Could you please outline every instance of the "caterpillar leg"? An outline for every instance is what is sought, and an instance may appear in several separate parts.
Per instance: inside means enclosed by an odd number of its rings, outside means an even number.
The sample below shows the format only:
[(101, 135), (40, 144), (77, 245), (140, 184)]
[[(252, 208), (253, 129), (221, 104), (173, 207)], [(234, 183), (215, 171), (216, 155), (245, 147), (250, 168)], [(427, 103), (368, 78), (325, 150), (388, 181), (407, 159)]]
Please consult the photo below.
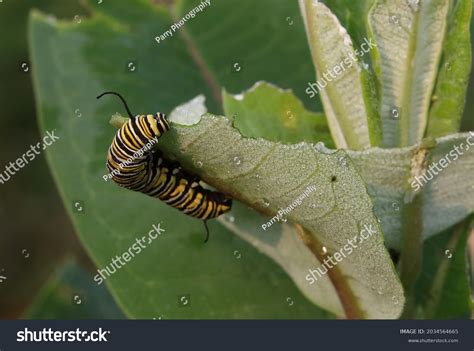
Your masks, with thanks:
[(204, 243), (207, 243), (209, 239), (209, 228), (208, 230), (207, 220), (205, 220), (203, 221), (206, 231), (206, 237)]

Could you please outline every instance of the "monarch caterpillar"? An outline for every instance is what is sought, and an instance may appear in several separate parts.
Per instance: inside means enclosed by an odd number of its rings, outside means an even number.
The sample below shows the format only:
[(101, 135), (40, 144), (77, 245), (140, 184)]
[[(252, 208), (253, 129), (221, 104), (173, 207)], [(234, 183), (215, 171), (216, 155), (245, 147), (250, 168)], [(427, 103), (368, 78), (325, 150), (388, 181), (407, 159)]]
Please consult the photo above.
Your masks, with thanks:
[(105, 92), (96, 97), (98, 99), (107, 94), (117, 95), (123, 103), (130, 118), (117, 132), (108, 151), (107, 162), (107, 168), (112, 176), (112, 180), (119, 185), (133, 191), (137, 191), (159, 199), (190, 216), (203, 220), (206, 230), (206, 242), (208, 241), (209, 235), (207, 220), (217, 217), (231, 209), (232, 199), (220, 192), (204, 189), (200, 184), (200, 178), (185, 171), (180, 164), (166, 159), (158, 149), (152, 148), (148, 152), (148, 146), (152, 140), (158, 141), (161, 136), (169, 130), (169, 123), (165, 115), (161, 113), (133, 116), (126, 102), (121, 95), (115, 92)]

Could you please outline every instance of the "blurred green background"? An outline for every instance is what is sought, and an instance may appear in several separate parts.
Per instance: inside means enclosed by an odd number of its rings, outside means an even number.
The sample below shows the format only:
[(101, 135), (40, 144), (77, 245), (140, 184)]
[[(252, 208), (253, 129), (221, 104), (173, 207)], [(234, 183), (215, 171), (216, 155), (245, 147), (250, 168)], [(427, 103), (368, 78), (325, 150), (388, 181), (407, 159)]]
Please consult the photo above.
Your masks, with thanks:
[[(0, 276), (7, 277), (0, 282), (0, 319), (24, 318), (123, 318), (104, 287), (88, 286), (86, 276), (95, 270), (77, 239), (50, 174), (43, 153), (4, 185), (0, 185), (0, 220), (2, 229), (0, 237)], [(0, 56), (0, 103), (2, 116), (0, 120), (0, 172), (9, 163), (21, 155), (40, 140), (35, 113), (35, 103), (32, 88), (30, 71), (36, 69), (29, 64), (26, 21), (29, 12), (33, 7), (45, 13), (52, 13), (58, 18), (72, 20), (87, 16), (86, 10), (78, 0), (2, 0), (0, 4), (0, 32), (2, 52)], [(474, 130), (474, 98), (467, 99), (462, 130)], [(474, 75), (472, 71), (468, 96), (474, 96)], [(474, 33), (473, 25), (470, 33)]]
[[(85, 286), (83, 276), (95, 269), (77, 239), (51, 176), (43, 152), (26, 167), (20, 170), (10, 181), (0, 186), (0, 220), (2, 227), (0, 238), (0, 274), (7, 278), (0, 283), (0, 318), (7, 319), (30, 316), (41, 318), (114, 318), (120, 316), (116, 311), (101, 311), (90, 309), (94, 304), (93, 297), (86, 299), (84, 295), (94, 294), (98, 297), (103, 291), (94, 291), (95, 287)], [(27, 17), (33, 7), (57, 17), (72, 20), (77, 16), (87, 16), (85, 10), (77, 0), (64, 1), (58, 0), (3, 0), (0, 4), (0, 32), (2, 52), (0, 59), (0, 101), (1, 107), (0, 131), (1, 147), (0, 158), (1, 172), (8, 163), (24, 153), (41, 139), (37, 125), (30, 72), (34, 69), (29, 62), (27, 35)]]

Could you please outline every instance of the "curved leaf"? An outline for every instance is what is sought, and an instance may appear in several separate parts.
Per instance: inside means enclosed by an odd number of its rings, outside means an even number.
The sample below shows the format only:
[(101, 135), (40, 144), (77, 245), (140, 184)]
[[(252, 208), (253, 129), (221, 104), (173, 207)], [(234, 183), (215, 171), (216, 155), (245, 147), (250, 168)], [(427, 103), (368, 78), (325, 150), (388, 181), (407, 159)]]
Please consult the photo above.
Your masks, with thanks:
[[(436, 140), (435, 146), (426, 147), (423, 143), (408, 148), (394, 149), (373, 149), (362, 152), (348, 152), (368, 186), (369, 193), (374, 202), (376, 215), (381, 219), (387, 246), (399, 249), (401, 245), (402, 219), (403, 212), (406, 205), (407, 195), (419, 187), (422, 200), (422, 237), (426, 239), (445, 230), (464, 219), (474, 212), (474, 180), (471, 175), (474, 164), (474, 147), (468, 143), (474, 143), (474, 133), (467, 133), (450, 135)], [(427, 150), (425, 163), (426, 169), (417, 174), (419, 182), (413, 178), (412, 167), (417, 154), (421, 150)], [(448, 166), (442, 168), (439, 160), (447, 158), (451, 161), (441, 161)], [(414, 181), (414, 186), (409, 185)]]
[(317, 142), (323, 142), (328, 147), (333, 147), (333, 142), (330, 135), (324, 115), (306, 110), (301, 102), (294, 96), (292, 91), (286, 91), (264, 82), (258, 82), (250, 89), (239, 95), (231, 95), (224, 91), (223, 98), (225, 115), (239, 117), (235, 119), (235, 127), (241, 131), (245, 136), (256, 137), (261, 137), (271, 141), (279, 141), (289, 143), (295, 143), (300, 141)]
[(448, 30), (443, 48), (443, 56), (435, 91), (432, 99), (433, 103), (431, 107), (426, 135), (434, 137), (439, 137), (450, 133), (454, 133), (459, 131), (465, 103), (466, 95), (471, 69), (471, 53), (470, 24), (472, 12), (472, 0), (459, 0), (456, 4), (449, 25)]
[[(278, 260), (300, 287), (315, 303), (339, 315), (343, 310), (348, 317), (393, 318), (399, 316), (403, 303), (403, 292), (390, 259), (384, 247), (381, 229), (372, 212), (372, 205), (363, 182), (343, 151), (327, 153), (308, 143), (301, 143), (291, 146), (259, 139), (252, 139), (244, 137), (232, 127), (232, 122), (226, 118), (207, 114), (203, 116), (197, 124), (180, 126), (180, 116), (172, 118), (175, 123), (170, 131), (162, 137), (161, 149), (181, 162), (185, 168), (193, 171), (214, 187), (228, 193), (234, 198), (266, 215), (270, 218), (299, 199), (296, 207), (284, 215), (285, 219), (294, 224), (298, 230), (287, 231), (283, 228), (278, 235), (269, 233), (267, 242), (254, 239), (268, 234), (262, 225), (271, 226), (264, 222), (257, 228), (248, 230), (254, 245), (260, 249), (264, 246), (275, 255), (282, 255), (280, 251), (289, 251), (283, 256), (284, 264)], [(324, 259), (343, 249), (350, 239), (359, 245), (320, 280), (308, 289), (304, 284), (311, 285), (308, 273), (310, 269), (316, 269)], [(304, 246), (295, 243), (291, 236), (301, 236), (308, 252), (298, 265), (297, 259)], [(366, 226), (373, 228), (375, 233), (366, 240), (361, 239), (361, 232)], [(340, 305), (335, 304), (334, 298), (327, 297), (335, 292), (338, 296)], [(307, 265), (311, 254), (313, 258), (313, 266)], [(183, 119), (188, 123), (188, 119), (183, 115)], [(299, 198), (304, 193), (304, 201)], [(295, 265), (304, 269), (294, 269)]]
[(359, 65), (357, 58), (362, 56), (362, 51), (353, 48), (351, 39), (334, 14), (323, 4), (317, 1), (309, 0), (300, 0), (300, 7), (305, 21), (308, 39), (312, 54), (314, 64), (316, 68), (319, 85), (316, 89), (321, 97), (332, 134), (338, 148), (347, 148), (356, 150), (370, 147), (369, 119), (376, 118), (372, 114), (372, 106), (366, 107), (365, 102), (364, 89), (361, 76), (361, 70), (366, 69), (363, 64)]
[(370, 30), (377, 45), (373, 52), (376, 71), (380, 82), (382, 127), (383, 133), (383, 146), (388, 148), (392, 147), (413, 145), (420, 141), (424, 135), (428, 119), (428, 114), (433, 90), (436, 80), (438, 69), (447, 22), (447, 16), (449, 5), (449, 0), (416, 1), (412, 2), (404, 0), (377, 0), (371, 10), (369, 17)]

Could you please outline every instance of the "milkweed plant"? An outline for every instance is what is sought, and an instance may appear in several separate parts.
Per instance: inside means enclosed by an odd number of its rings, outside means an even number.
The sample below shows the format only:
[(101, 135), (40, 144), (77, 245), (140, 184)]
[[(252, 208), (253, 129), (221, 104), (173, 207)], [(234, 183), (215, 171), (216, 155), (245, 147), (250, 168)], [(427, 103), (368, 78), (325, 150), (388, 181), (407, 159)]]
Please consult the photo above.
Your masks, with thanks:
[[(79, 21), (62, 21), (33, 10), (29, 20), (29, 43), (40, 130), (55, 130), (62, 139), (46, 151), (49, 165), (77, 233), (98, 270), (89, 277), (108, 289), (126, 316), (133, 318), (286, 318), (414, 319), (469, 318), (471, 314), (471, 293), (466, 250), (474, 206), (474, 132), (460, 132), (471, 65), (470, 26), (473, 0), (359, 0), (240, 1), (238, 5), (229, 0), (163, 2), (143, 0), (88, 1), (89, 16)], [(157, 199), (116, 186), (105, 168), (107, 152), (116, 132), (126, 122), (120, 102), (111, 98), (98, 102), (95, 97), (105, 91), (119, 91), (136, 115), (166, 113), (170, 127), (144, 157), (158, 150), (209, 188), (233, 199), (232, 210), (209, 221), (210, 240), (204, 244), (202, 223)]]

